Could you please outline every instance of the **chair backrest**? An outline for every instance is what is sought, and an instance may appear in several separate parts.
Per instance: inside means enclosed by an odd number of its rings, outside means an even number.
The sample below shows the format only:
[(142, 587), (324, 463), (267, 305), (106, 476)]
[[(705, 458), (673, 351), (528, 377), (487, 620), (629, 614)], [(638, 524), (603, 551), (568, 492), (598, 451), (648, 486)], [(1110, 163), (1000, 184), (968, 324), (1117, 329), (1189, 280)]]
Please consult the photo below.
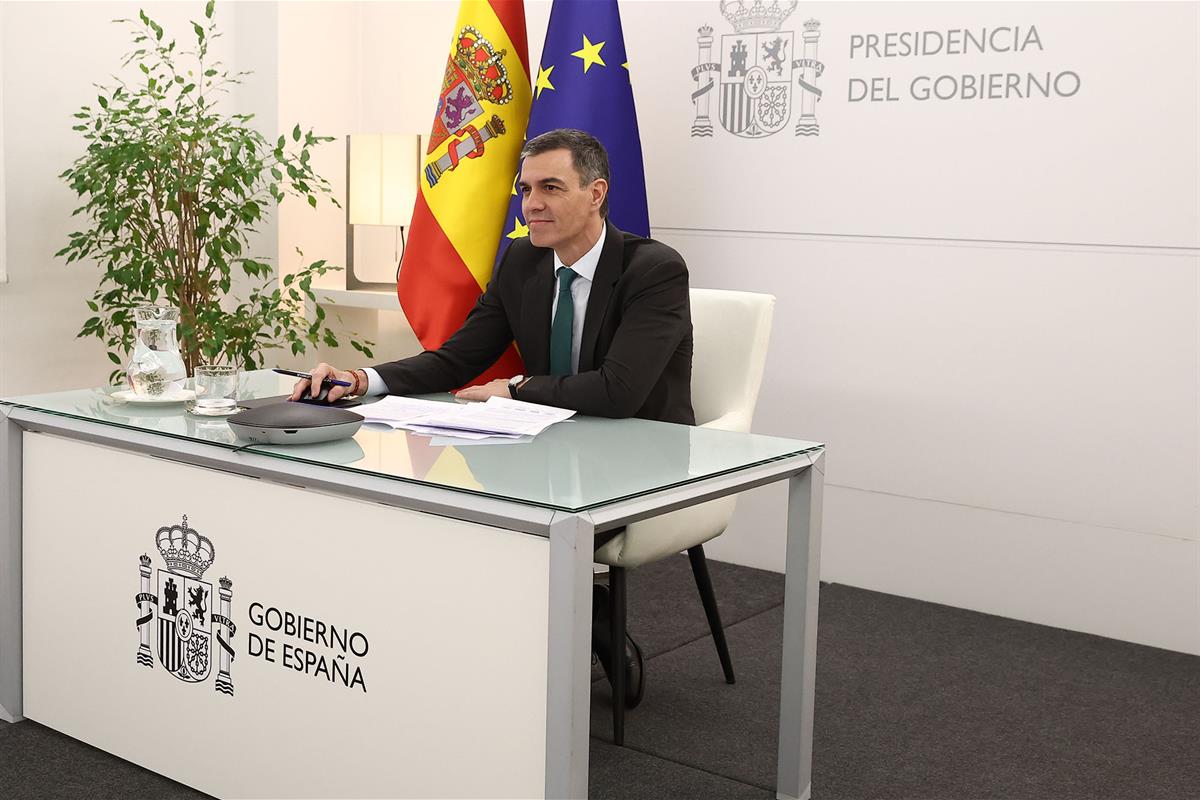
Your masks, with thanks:
[(697, 424), (727, 430), (749, 432), (763, 376), (776, 297), (767, 294), (694, 288), (689, 291), (694, 340), (692, 383), (692, 401)]

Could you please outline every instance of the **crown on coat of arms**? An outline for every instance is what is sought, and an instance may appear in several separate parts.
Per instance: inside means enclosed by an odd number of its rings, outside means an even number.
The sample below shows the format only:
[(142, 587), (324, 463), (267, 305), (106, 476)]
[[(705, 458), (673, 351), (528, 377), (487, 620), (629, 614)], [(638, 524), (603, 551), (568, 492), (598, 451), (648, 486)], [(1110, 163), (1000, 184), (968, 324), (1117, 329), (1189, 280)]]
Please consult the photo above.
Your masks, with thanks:
[(786, 17), (794, 11), (798, 4), (798, 0), (788, 0), (784, 2), (777, 0), (767, 3), (762, 0), (754, 0), (753, 4), (748, 5), (744, 0), (722, 0), (720, 6), (721, 11), (737, 33), (752, 32), (766, 32), (777, 31)]
[(491, 42), (480, 34), (474, 27), (466, 26), (462, 30), (456, 43), (452, 58), (468, 81), (476, 96), (501, 105), (508, 103), (512, 98), (512, 87), (502, 60), (508, 51), (502, 50), (497, 52)]
[(174, 573), (188, 575), (199, 579), (215, 559), (215, 552), (211, 541), (187, 525), (187, 516), (184, 514), (182, 524), (162, 527), (158, 529), (156, 536), (156, 544), (169, 570)]

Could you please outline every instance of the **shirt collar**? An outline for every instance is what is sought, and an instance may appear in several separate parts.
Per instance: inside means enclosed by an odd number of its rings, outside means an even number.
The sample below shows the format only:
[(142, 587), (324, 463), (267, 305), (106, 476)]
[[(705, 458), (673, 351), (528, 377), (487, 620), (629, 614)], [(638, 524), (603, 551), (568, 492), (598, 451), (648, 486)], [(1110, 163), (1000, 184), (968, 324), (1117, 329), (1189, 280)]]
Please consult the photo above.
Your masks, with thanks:
[[(600, 237), (590, 250), (579, 259), (571, 268), (578, 276), (590, 282), (593, 281), (606, 237), (607, 227), (607, 222), (602, 228)], [(556, 252), (553, 257), (555, 276), (560, 268), (565, 266)]]

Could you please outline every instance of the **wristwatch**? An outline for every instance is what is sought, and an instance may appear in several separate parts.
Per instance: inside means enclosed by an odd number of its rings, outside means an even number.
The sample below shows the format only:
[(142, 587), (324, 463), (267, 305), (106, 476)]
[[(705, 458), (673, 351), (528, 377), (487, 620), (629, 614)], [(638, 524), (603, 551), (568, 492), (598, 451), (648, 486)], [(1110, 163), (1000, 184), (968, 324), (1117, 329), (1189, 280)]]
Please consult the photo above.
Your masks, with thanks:
[(516, 399), (517, 395), (517, 390), (519, 386), (524, 380), (524, 376), (519, 374), (511, 378), (508, 382), (508, 387), (511, 399)]

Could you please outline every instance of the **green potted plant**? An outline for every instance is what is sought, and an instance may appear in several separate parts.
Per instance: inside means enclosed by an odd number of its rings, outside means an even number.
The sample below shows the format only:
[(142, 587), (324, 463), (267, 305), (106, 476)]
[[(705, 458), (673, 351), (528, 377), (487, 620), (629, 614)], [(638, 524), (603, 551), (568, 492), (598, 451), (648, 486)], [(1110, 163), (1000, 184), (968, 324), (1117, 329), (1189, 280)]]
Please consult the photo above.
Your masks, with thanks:
[[(287, 346), (296, 355), (321, 342), (336, 347), (339, 338), (326, 323), (326, 311), (314, 301), (313, 279), (337, 268), (320, 259), (278, 281), (272, 265), (248, 253), (249, 239), (270, 208), (289, 194), (303, 197), (315, 209), (322, 194), (337, 206), (328, 182), (312, 170), (310, 156), (314, 146), (333, 140), (296, 127), (273, 143), (250, 126), (252, 114), (224, 114), (217, 109), (217, 98), (249, 73), (233, 73), (209, 56), (209, 44), (220, 36), (213, 21), (214, 1), (205, 5), (205, 23), (192, 22), (196, 48), (186, 51), (164, 37), (163, 28), (141, 10), (138, 20), (115, 20), (132, 28), (134, 49), (124, 57), (122, 68), (135, 63), (141, 74), (136, 85), (118, 78), (113, 86), (100, 86), (95, 106), (85, 104), (74, 116), (87, 145), (85, 153), (60, 175), (85, 203), (74, 211), (89, 222), (57, 253), (69, 262), (93, 258), (104, 271), (88, 305), (93, 313), (77, 335), (103, 339), (111, 361), (121, 366), (134, 344), (135, 307), (162, 302), (179, 308), (179, 346), (188, 374), (200, 363), (228, 363), (248, 370), (264, 366), (264, 351)], [(350, 338), (351, 346), (370, 357), (371, 342)], [(246, 276), (250, 287), (240, 295), (232, 284), (239, 273)], [(305, 299), (314, 302), (315, 320), (305, 317)]]

